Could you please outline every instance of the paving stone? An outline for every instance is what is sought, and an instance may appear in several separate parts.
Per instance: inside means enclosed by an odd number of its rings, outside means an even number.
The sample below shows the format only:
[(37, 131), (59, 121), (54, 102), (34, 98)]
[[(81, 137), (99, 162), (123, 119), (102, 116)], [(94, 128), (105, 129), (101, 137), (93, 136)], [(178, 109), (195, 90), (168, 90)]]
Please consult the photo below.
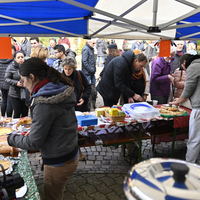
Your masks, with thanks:
[(98, 191), (104, 194), (107, 194), (111, 192), (113, 190), (111, 190), (107, 187), (108, 186), (102, 183), (100, 183), (96, 188)]
[(107, 154), (104, 152), (100, 152), (100, 156), (101, 154), (103, 156)]
[[(77, 200), (93, 200), (95, 199), (87, 195), (85, 191), (80, 193), (79, 193), (75, 195), (76, 199)], [(68, 200), (67, 197), (66, 200)]]
[(86, 193), (87, 194), (89, 195), (96, 192), (98, 190), (93, 186), (95, 185), (88, 184), (84, 184), (86, 185), (82, 185), (81, 187)]
[(93, 165), (95, 163), (92, 161), (86, 161), (86, 165)]
[(113, 178), (107, 176), (100, 179), (100, 180), (105, 183), (106, 186), (111, 186), (109, 185), (115, 184), (115, 182)]
[(111, 160), (111, 156), (104, 156), (104, 159), (107, 160)]
[(99, 200), (107, 200), (106, 196), (102, 193), (98, 192), (92, 194), (89, 196), (94, 198), (92, 199)]
[[(95, 161), (96, 159), (96, 158), (93, 154), (92, 156), (88, 156), (88, 160), (90, 160)], [(87, 162), (87, 161), (86, 160), (86, 162)], [(92, 164), (93, 164), (93, 163), (92, 162)]]
[[(112, 192), (106, 195), (106, 196), (108, 200), (122, 200), (122, 199), (121, 197), (114, 192)], [(125, 195), (124, 198), (122, 198), (125, 199)]]
[(99, 160), (101, 161), (105, 158), (102, 156), (96, 156), (96, 160)]
[(99, 152), (94, 152), (93, 155), (98, 156), (99, 154)]
[(81, 189), (76, 183), (71, 183), (73, 184), (67, 184), (65, 190), (70, 192), (74, 194), (74, 193), (78, 193), (78, 192), (82, 191), (82, 187)]
[(99, 161), (95, 161), (95, 165), (101, 165), (101, 162)]
[[(106, 160), (103, 160), (102, 163), (104, 165), (109, 165), (110, 163), (110, 161)], [(103, 158), (105, 159), (105, 157)]]
[(76, 200), (76, 196), (73, 194), (69, 192), (64, 192), (64, 196), (63, 200)]

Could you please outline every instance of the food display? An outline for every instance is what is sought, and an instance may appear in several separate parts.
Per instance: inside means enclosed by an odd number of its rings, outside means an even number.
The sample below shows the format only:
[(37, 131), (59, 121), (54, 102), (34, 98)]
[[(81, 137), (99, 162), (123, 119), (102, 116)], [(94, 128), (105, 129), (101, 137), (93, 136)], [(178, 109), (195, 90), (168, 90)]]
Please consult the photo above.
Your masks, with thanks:
[(95, 109), (95, 113), (97, 117), (100, 117), (100, 115), (105, 116), (105, 110), (110, 109), (110, 107), (103, 107), (101, 108), (97, 108)]
[(176, 107), (162, 106), (159, 108), (157, 108), (161, 114), (161, 116), (181, 116), (185, 114), (187, 114), (187, 112), (183, 109), (181, 109)]
[(116, 108), (112, 108), (105, 111), (105, 116), (113, 122), (122, 122), (124, 121), (126, 116), (125, 112), (122, 111)]
[(8, 117), (6, 118), (5, 119), (4, 117), (3, 122), (7, 123), (12, 122), (12, 118)]
[(18, 122), (16, 126), (17, 131), (19, 129), (17, 128), (21, 125), (31, 124), (32, 123), (32, 119), (29, 117), (23, 117), (25, 118), (21, 118)]
[(11, 133), (13, 130), (12, 128), (4, 127), (0, 127), (0, 136), (3, 135)]
[[(6, 170), (10, 168), (12, 164), (12, 162), (5, 160), (0, 160), (0, 164), (4, 167), (4, 170)], [(2, 172), (2, 170), (0, 167), (0, 172)]]

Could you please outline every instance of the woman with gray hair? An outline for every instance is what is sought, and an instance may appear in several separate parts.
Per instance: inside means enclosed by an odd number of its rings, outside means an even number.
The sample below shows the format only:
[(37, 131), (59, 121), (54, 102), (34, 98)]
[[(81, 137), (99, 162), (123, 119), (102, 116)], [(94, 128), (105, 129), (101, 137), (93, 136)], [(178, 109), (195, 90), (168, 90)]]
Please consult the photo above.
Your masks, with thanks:
[(63, 74), (69, 78), (73, 81), (75, 85), (74, 88), (76, 96), (76, 101), (75, 110), (78, 111), (84, 112), (88, 111), (88, 101), (91, 91), (91, 87), (87, 80), (87, 79), (84, 73), (81, 71), (76, 70), (76, 68), (77, 68), (75, 59), (72, 57), (68, 56), (63, 60), (62, 64), (63, 70)]

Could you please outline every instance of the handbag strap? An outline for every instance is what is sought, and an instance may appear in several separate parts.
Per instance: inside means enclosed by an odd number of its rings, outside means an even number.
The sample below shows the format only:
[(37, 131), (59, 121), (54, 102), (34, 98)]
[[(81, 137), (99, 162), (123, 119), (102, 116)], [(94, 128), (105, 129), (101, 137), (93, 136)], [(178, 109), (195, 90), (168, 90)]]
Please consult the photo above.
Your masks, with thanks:
[(85, 89), (83, 85), (83, 82), (82, 77), (79, 71), (77, 71), (78, 77), (81, 84), (82, 92), (80, 98), (82, 97), (84, 89)]

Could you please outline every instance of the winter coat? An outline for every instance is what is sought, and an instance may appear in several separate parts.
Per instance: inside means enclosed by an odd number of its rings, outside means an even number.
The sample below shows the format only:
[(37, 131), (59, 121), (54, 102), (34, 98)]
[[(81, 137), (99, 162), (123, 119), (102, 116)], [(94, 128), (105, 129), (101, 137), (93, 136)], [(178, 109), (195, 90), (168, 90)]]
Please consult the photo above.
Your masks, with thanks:
[(179, 98), (181, 95), (184, 89), (186, 78), (186, 72), (187, 71), (183, 70), (176, 69), (174, 75), (174, 85), (175, 89), (174, 98)]
[(121, 93), (123, 93), (127, 98), (132, 97), (133, 97), (135, 93), (130, 89), (130, 79), (133, 72), (132, 65), (133, 62), (135, 58), (134, 53), (130, 51), (125, 51), (122, 55), (111, 60), (106, 69), (104, 74), (97, 87), (98, 92), (100, 93), (103, 98), (109, 100), (113, 102), (117, 102), (119, 98)]
[[(75, 110), (78, 111), (84, 112), (88, 111), (88, 101), (91, 91), (91, 86), (88, 81), (86, 77), (82, 71), (79, 71), (80, 74), (82, 78), (82, 83), (84, 87), (83, 95), (82, 92), (82, 88), (81, 83), (78, 76), (78, 72), (76, 69), (69, 78), (73, 81), (75, 85), (74, 88), (75, 93), (76, 97), (76, 101)], [(81, 106), (77, 106), (78, 103), (81, 98), (85, 101), (84, 102)], [(63, 69), (63, 74), (66, 76), (64, 72), (64, 70)]]
[(47, 64), (51, 67), (53, 67), (53, 64), (56, 60), (54, 53), (54, 49), (50, 46), (47, 47), (50, 53), (49, 57), (47, 59)]
[(102, 39), (98, 39), (96, 42), (97, 56), (100, 56), (104, 57), (105, 55), (106, 49), (107, 51), (107, 46), (106, 42)]
[(104, 67), (100, 74), (100, 77), (102, 77), (109, 63), (114, 57), (115, 56), (109, 55), (108, 55), (104, 64)]
[(178, 67), (179, 69), (179, 62), (181, 55), (180, 57), (178, 53), (177, 52), (174, 56), (175, 59), (172, 64), (172, 72), (173, 74)]
[(160, 96), (169, 96), (170, 92), (170, 81), (168, 77), (172, 69), (172, 63), (174, 60), (174, 58), (172, 58), (170, 63), (166, 62), (164, 58), (162, 57), (157, 57), (153, 62), (151, 68), (150, 88), (150, 91), (151, 95)]
[(73, 158), (77, 154), (78, 150), (77, 123), (74, 107), (76, 102), (75, 95), (73, 91), (73, 87), (65, 85), (64, 83), (54, 84), (51, 81), (38, 90), (36, 94), (31, 97), (31, 106), (30, 108), (31, 112), (32, 124), (29, 136), (24, 136), (17, 134), (11, 134), (8, 138), (8, 142), (10, 146), (12, 146), (28, 150), (40, 150), (43, 159), (43, 163), (50, 165), (65, 162)]
[(7, 90), (9, 89), (9, 85), (5, 82), (4, 78), (5, 76), (5, 72), (8, 66), (13, 60), (14, 59), (1, 59), (0, 62), (0, 88)]
[(58, 44), (63, 44), (63, 43), (68, 45), (70, 49), (70, 42), (68, 38), (63, 38), (65, 39), (60, 38), (58, 42)]
[(10, 86), (9, 89), (8, 95), (14, 98), (20, 98), (20, 88), (22, 88), (17, 86), (17, 82), (21, 79), (19, 73), (19, 65), (14, 59), (9, 65), (6, 70), (5, 75), (5, 79), (4, 79), (6, 83)]
[(90, 75), (94, 75), (96, 71), (96, 64), (94, 56), (94, 48), (92, 47), (87, 43), (86, 44), (83, 48), (82, 51), (82, 70), (84, 74), (89, 76)]
[(31, 45), (29, 41), (28, 42), (27, 37), (21, 44), (21, 50), (25, 53), (25, 57), (30, 57), (31, 51)]

